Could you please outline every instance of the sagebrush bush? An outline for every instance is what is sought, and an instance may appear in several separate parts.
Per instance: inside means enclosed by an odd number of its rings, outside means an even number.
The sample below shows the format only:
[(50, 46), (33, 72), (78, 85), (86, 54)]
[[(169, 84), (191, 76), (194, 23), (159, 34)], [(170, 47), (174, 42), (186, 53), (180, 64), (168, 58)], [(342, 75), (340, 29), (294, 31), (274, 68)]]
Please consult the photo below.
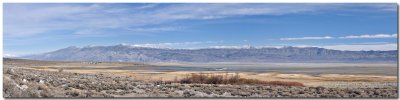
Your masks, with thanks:
[(184, 78), (179, 81), (181, 83), (185, 83), (189, 84), (193, 83), (208, 84), (255, 84), (270, 85), (289, 86), (304, 86), (302, 83), (296, 82), (275, 81), (264, 81), (256, 79), (250, 79), (240, 78), (239, 74), (237, 72), (235, 75), (231, 76), (227, 74), (223, 75), (213, 74), (212, 75), (208, 74), (204, 74), (200, 73), (201, 74), (196, 74), (186, 75), (188, 76)]
[(28, 91), (24, 88), (21, 87), (24, 86), (19, 83), (23, 83), (19, 80), (13, 80), (7, 77), (8, 78), (3, 78), (3, 93), (4, 97), (31, 97), (31, 95), (30, 91)]
[(268, 84), (275, 85), (288, 86), (304, 86), (304, 84), (297, 82), (292, 82), (278, 81), (272, 81), (267, 83), (270, 83)]

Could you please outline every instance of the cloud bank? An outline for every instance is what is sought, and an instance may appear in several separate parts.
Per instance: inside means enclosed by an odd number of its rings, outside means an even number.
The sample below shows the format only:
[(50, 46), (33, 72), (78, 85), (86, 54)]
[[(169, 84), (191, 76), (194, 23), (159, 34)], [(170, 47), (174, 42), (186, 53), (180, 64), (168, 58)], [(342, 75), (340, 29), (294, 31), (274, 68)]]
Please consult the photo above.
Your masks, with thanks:
[[(210, 20), (244, 16), (261, 15), (272, 15), (276, 16), (288, 14), (303, 13), (313, 13), (318, 12), (322, 13), (325, 11), (333, 10), (350, 11), (358, 11), (361, 9), (369, 9), (364, 11), (379, 12), (396, 11), (398, 5), (392, 4), (360, 4), (356, 5), (350, 4), (139, 4), (70, 4), (32, 4), (4, 3), (4, 33), (5, 37), (26, 37), (53, 32), (53, 34), (58, 34), (58, 31), (72, 31), (78, 35), (119, 34), (117, 33), (104, 32), (104, 30), (119, 30), (124, 31), (124, 33), (134, 34), (140, 32), (171, 31), (178, 30), (169, 26), (161, 26), (166, 23), (183, 20)], [(150, 25), (162, 25), (158, 27), (144, 27)]]
[(329, 36), (326, 36), (322, 37), (306, 37), (292, 38), (282, 38), (279, 40), (315, 40), (328, 39), (333, 39), (334, 37)]
[(330, 39), (337, 39), (335, 38), (344, 39), (356, 39), (371, 38), (397, 38), (397, 34), (368, 34), (364, 35), (352, 35), (341, 37), (323, 36), (325, 37), (304, 37), (288, 38), (280, 38), (280, 40), (315, 40)]
[[(135, 47), (141, 47), (158, 48), (171, 48), (171, 49), (175, 47), (185, 46), (189, 46), (205, 44), (214, 44), (223, 43), (223, 41), (195, 41), (191, 42), (173, 42), (157, 43), (152, 43), (136, 44), (131, 44), (123, 43), (120, 45)], [(177, 47), (176, 49), (178, 49)]]
[(371, 35), (368, 34), (364, 35), (357, 35), (359, 36), (353, 35), (343, 37), (339, 37), (339, 38), (344, 39), (349, 39), (364, 38), (397, 38), (397, 34), (375, 34)]
[(375, 50), (385, 51), (390, 50), (397, 50), (397, 44), (376, 44), (372, 45), (338, 45), (324, 46), (320, 46), (320, 47), (328, 49), (343, 50), (355, 51), (359, 51), (364, 50), (364, 51)]

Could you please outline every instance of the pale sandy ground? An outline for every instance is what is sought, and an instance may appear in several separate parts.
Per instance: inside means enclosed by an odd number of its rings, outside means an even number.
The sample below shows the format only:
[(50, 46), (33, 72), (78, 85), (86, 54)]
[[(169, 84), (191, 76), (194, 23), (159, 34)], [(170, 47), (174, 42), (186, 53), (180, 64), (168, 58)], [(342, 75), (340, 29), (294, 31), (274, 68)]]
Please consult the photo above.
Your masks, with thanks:
[[(255, 79), (263, 80), (268, 81), (289, 81), (300, 82), (308, 86), (327, 86), (325, 87), (331, 86), (335, 87), (336, 86), (360, 86), (360, 84), (371, 83), (369, 84), (384, 85), (390, 83), (397, 83), (397, 76), (391, 76), (369, 75), (351, 75), (329, 74), (314, 75), (296, 74), (291, 74), (269, 73), (260, 73), (242, 72), (238, 73), (242, 78)], [(193, 73), (213, 74), (213, 75), (217, 74), (226, 75), (233, 75), (237, 73), (230, 73), (222, 72), (218, 73), (212, 72), (205, 72), (207, 71), (201, 72), (184, 71), (172, 72), (159, 72), (155, 70), (108, 70), (110, 69), (104, 70), (100, 69), (90, 70), (79, 70), (65, 70), (66, 72), (85, 73), (112, 73), (116, 75), (124, 75), (132, 77), (132, 78), (147, 81), (155, 81), (159, 80), (168, 81), (173, 81), (178, 80), (187, 76)], [(32, 68), (38, 70), (44, 70), (57, 71), (57, 69), (40, 69)]]
[(191, 66), (195, 67), (214, 66), (273, 66), (292, 67), (322, 67), (320, 66), (327, 67), (335, 67), (339, 66), (346, 67), (370, 67), (374, 66), (387, 67), (392, 67), (397, 65), (395, 64), (377, 63), (254, 63), (256, 64), (250, 63), (234, 63), (224, 62), (220, 62), (218, 63), (153, 63), (150, 65), (167, 66)]
[[(22, 66), (28, 69), (42, 70), (57, 71), (57, 68), (62, 67), (65, 72), (86, 73), (111, 73), (117, 75), (122, 75), (131, 76), (132, 78), (147, 81), (153, 81), (157, 80), (170, 81), (178, 80), (187, 76), (193, 73), (207, 73), (227, 75), (233, 75), (236, 73), (201, 71), (203, 72), (195, 71), (168, 71), (170, 72), (148, 69), (142, 64), (138, 63), (110, 63), (90, 64), (86, 64), (78, 62), (40, 62), (30, 61), (18, 62), (12, 61), (4, 63), (7, 65), (14, 66)], [(320, 74), (316, 75), (302, 74), (294, 74), (272, 73), (264, 73), (244, 72), (240, 72), (239, 75), (243, 78), (256, 79), (270, 81), (291, 81), (300, 82), (308, 86), (342, 87), (367, 86), (373, 85), (375, 86), (396, 85), (397, 79), (397, 75), (390, 75), (368, 74), (351, 75), (347, 74)], [(166, 66), (164, 67), (173, 66), (192, 66), (196, 67), (207, 66), (285, 66), (290, 67), (294, 66), (296, 67), (319, 68), (340, 66), (341, 67), (378, 67), (383, 70), (380, 73), (390, 72), (391, 73), (396, 73), (397, 69), (397, 64), (360, 64), (338, 63), (324, 63), (326, 64), (318, 63), (280, 63), (258, 64), (217, 63), (197, 64), (189, 64), (167, 63), (154, 63), (151, 65)], [(109, 68), (113, 68), (124, 67), (129, 66), (138, 67), (134, 70), (112, 69)], [(364, 72), (373, 72), (378, 70), (372, 69), (360, 70), (350, 70), (356, 72), (360, 71)], [(322, 71), (320, 69), (316, 71)]]

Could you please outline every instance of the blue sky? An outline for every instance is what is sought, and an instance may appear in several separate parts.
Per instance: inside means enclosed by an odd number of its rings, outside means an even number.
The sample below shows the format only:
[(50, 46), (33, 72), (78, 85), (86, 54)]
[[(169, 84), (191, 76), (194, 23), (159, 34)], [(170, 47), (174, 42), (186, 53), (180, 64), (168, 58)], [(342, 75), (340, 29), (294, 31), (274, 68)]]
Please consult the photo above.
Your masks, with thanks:
[(20, 55), (40, 53), (52, 51), (70, 46), (75, 46), (82, 47), (90, 45), (115, 45), (123, 43), (128, 45), (146, 47), (181, 48), (191, 49), (212, 47), (217, 48), (236, 48), (245, 47), (249, 44), (258, 47), (270, 47), (291, 46), (306, 47), (310, 46), (341, 50), (396, 50), (397, 46), (397, 7), (396, 3), (390, 4), (276, 4), (187, 4), (182, 3), (178, 4), (162, 4), (132, 3), (128, 4), (110, 3), (93, 4), (89, 3), (77, 4), (42, 4), (38, 3), (32, 4), (27, 3), (21, 4), (5, 3), (3, 9), (4, 15), (4, 37), (4, 56)]

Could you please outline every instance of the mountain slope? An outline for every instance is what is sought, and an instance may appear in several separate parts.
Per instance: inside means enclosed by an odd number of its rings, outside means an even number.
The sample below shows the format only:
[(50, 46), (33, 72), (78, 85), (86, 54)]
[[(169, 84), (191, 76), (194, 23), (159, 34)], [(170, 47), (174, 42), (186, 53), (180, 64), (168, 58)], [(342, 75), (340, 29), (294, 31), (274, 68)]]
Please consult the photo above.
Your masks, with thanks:
[(100, 46), (84, 47), (80, 48), (76, 47), (70, 47), (42, 54), (25, 56), (19, 58), (41, 60), (51, 60), (74, 61), (115, 61), (138, 62), (255, 62), (259, 63), (276, 62), (348, 62), (391, 62), (395, 63), (397, 60), (397, 50), (389, 51), (345, 51), (325, 49), (324, 48), (310, 47), (303, 48), (295, 47), (271, 48), (258, 48), (236, 49), (221, 48), (191, 49), (169, 49), (155, 48), (135, 47), (124, 45), (117, 45), (113, 46)]

